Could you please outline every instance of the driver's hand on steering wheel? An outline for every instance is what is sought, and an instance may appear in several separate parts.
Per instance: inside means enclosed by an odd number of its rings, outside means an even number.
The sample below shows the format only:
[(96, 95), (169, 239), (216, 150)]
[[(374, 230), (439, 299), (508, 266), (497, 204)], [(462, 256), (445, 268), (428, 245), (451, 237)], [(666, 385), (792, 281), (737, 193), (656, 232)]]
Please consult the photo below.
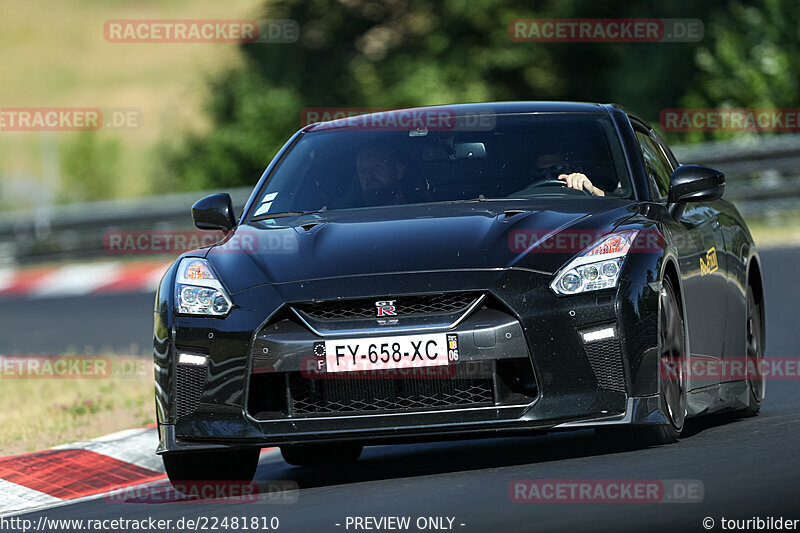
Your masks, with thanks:
[(585, 190), (591, 194), (597, 196), (604, 196), (604, 191), (594, 186), (586, 175), (581, 173), (572, 173), (570, 174), (562, 174), (558, 176), (558, 180), (566, 181), (566, 186), (578, 190)]

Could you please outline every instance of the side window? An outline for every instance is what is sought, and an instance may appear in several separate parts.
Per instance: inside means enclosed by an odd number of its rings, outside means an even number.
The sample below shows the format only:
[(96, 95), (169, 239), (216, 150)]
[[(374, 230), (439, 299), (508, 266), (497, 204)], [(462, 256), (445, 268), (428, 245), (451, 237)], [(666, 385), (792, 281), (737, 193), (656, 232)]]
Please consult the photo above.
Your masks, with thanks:
[(648, 175), (648, 181), (657, 188), (653, 193), (656, 200), (665, 200), (668, 194), (670, 178), (672, 171), (672, 167), (661, 150), (648, 135), (636, 130), (636, 135), (642, 150), (646, 171)]
[(679, 164), (677, 160), (672, 152), (668, 146), (664, 141), (663, 138), (658, 135), (655, 130), (650, 130), (650, 136), (651, 140), (653, 140), (657, 147), (661, 148), (660, 153), (666, 156), (666, 160), (670, 162), (670, 168), (674, 170)]

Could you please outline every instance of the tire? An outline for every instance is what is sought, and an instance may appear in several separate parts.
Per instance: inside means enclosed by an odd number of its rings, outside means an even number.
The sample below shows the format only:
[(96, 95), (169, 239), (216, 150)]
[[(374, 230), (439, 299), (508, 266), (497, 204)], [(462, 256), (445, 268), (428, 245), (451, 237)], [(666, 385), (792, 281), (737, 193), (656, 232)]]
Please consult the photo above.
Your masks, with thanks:
[(162, 455), (166, 472), (170, 481), (173, 485), (189, 482), (207, 481), (212, 482), (231, 482), (248, 484), (252, 481), (258, 466), (260, 452), (259, 448), (242, 449), (200, 452), (185, 452), (169, 453)]
[(756, 302), (752, 288), (748, 285), (747, 298), (746, 348), (747, 368), (746, 380), (749, 390), (749, 405), (740, 412), (745, 417), (755, 416), (759, 411), (765, 395), (765, 376), (759, 370), (764, 359), (764, 342), (761, 304)]
[(685, 373), (686, 349), (684, 321), (678, 299), (672, 283), (669, 278), (664, 278), (660, 295), (659, 332), (659, 347), (660, 353), (658, 369), (659, 395), (662, 410), (667, 423), (644, 426), (597, 428), (596, 433), (609, 441), (616, 447), (627, 448), (669, 444), (677, 441), (683, 429), (686, 414), (687, 392)]
[(357, 461), (361, 454), (363, 449), (363, 445), (348, 443), (338, 443), (334, 444), (318, 444), (286, 445), (280, 447), (281, 453), (285, 461), (291, 465), (300, 466), (310, 466), (341, 465), (353, 463)]

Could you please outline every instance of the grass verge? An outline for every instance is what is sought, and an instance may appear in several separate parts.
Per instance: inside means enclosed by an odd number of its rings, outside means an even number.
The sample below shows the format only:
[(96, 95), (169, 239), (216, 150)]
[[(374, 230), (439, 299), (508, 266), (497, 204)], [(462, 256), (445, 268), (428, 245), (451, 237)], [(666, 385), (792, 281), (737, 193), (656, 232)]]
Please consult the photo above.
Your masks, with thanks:
[(5, 401), (4, 409), (0, 413), (0, 455), (5, 456), (45, 449), (64, 443), (89, 439), (120, 430), (143, 426), (154, 421), (152, 365), (147, 357), (109, 356), (101, 359), (110, 362), (110, 370), (101, 375), (74, 377), (54, 377), (45, 372), (23, 376), (7, 363), (15, 358), (3, 359), (3, 371), (0, 375)]
[(760, 223), (749, 223), (748, 225), (757, 247), (761, 248), (765, 248), (785, 246), (796, 246), (800, 245), (800, 219), (781, 225), (767, 225)]

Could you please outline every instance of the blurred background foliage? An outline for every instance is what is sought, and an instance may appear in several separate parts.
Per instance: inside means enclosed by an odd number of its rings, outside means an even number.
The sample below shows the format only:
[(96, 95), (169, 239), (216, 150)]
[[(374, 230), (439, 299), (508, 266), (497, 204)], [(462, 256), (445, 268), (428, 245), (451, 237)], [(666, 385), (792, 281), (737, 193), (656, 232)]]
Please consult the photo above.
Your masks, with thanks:
[[(398, 107), (496, 100), (571, 100), (621, 103), (655, 125), (663, 108), (688, 107), (790, 107), (798, 105), (800, 5), (796, 0), (762, 0), (747, 6), (737, 1), (717, 0), (691, 3), (680, 1), (651, 2), (568, 0), (523, 3), (507, 0), (388, 0), (280, 0), (268, 3), (263, 12), (264, 18), (287, 18), (299, 21), (301, 40), (291, 45), (242, 44), (243, 65), (217, 75), (205, 107), (213, 125), (211, 131), (187, 135), (162, 152), (164, 178), (179, 188), (210, 188), (253, 184), (277, 149), (300, 124), (300, 113), (304, 107)], [(705, 37), (698, 43), (518, 43), (508, 37), (508, 23), (515, 18), (623, 17), (696, 18), (704, 21)], [(667, 134), (671, 142), (691, 142), (732, 136), (725, 133)]]
[[(127, 67), (116, 90), (102, 90), (102, 105), (143, 108), (147, 132), (59, 133), (59, 192), (52, 196), (61, 202), (152, 194), (164, 192), (253, 185), (277, 150), (301, 124), (301, 110), (310, 107), (398, 107), (496, 100), (576, 100), (620, 103), (657, 126), (661, 109), (683, 107), (800, 107), (797, 73), (800, 69), (800, 3), (795, 0), (710, 0), (702, 2), (634, 0), (545, 0), (526, 2), (507, 0), (237, 0), (221, 4), (208, 0), (153, 4), (124, 0), (108, 3), (80, 0), (88, 8), (82, 16), (97, 26), (111, 18), (227, 18), (294, 19), (300, 24), (300, 40), (290, 44), (109, 44), (94, 30), (63, 44), (66, 48), (91, 37), (91, 52), (110, 51), (108, 56), (93, 59), (107, 69), (104, 84), (117, 64)], [(511, 41), (507, 27), (514, 18), (698, 18), (705, 24), (704, 38), (697, 43), (524, 43)], [(666, 136), (670, 142), (696, 142), (734, 135), (723, 133), (671, 133)], [(64, 73), (51, 86), (96, 82), (90, 74)], [(4, 132), (0, 142), (0, 173), (10, 174), (2, 159), (16, 155)], [(99, 105), (71, 95), (72, 101), (37, 99), (38, 105)], [(0, 8), (7, 26), (24, 6), (18, 1), (16, 10)], [(0, 91), (1, 103), (9, 104), (9, 91)], [(25, 171), (39, 175), (38, 163)], [(19, 93), (30, 90), (30, 84), (14, 89)], [(75, 50), (62, 64), (76, 58)]]
[(114, 184), (119, 173), (121, 150), (120, 140), (114, 138), (108, 139), (101, 136), (95, 131), (84, 131), (78, 134), (67, 145), (64, 150), (61, 161), (64, 178), (62, 182), (63, 187), (59, 199), (65, 202), (94, 201), (107, 199), (114, 196)]

